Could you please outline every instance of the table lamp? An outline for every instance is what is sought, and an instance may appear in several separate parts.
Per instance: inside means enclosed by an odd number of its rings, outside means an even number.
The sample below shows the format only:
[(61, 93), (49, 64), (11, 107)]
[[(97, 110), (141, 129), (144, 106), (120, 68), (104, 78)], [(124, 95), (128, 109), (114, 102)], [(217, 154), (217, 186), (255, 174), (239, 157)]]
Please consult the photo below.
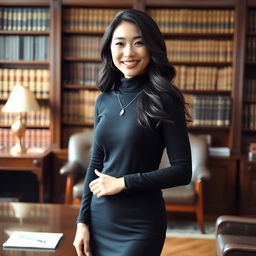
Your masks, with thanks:
[(26, 148), (24, 146), (22, 142), (22, 138), (25, 134), (26, 127), (22, 119), (22, 113), (31, 111), (35, 111), (39, 110), (39, 106), (34, 95), (29, 89), (28, 87), (25, 87), (21, 85), (15, 85), (7, 101), (2, 110), (4, 112), (9, 112), (18, 113), (18, 115), (15, 121), (12, 125), (11, 128), (16, 137), (17, 142), (16, 145), (11, 148), (11, 153), (16, 154), (21, 154), (26, 152)]

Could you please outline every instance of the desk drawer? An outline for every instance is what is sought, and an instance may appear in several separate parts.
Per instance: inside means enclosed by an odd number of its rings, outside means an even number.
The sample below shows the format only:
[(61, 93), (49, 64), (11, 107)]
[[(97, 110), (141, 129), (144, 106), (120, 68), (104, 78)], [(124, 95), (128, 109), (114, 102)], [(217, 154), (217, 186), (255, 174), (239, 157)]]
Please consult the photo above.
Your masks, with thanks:
[(30, 168), (28, 169), (35, 168), (41, 168), (43, 163), (42, 160), (43, 159), (33, 158), (15, 158), (17, 159), (10, 158), (6, 158), (4, 159), (0, 159), (0, 169), (23, 169)]

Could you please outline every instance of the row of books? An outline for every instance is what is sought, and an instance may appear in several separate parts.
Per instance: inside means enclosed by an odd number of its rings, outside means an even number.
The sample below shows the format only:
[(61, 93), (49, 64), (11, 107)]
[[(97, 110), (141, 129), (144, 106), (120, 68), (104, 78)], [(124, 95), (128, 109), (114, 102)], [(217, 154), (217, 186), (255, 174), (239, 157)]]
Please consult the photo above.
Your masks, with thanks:
[(68, 126), (64, 126), (63, 128), (62, 139), (63, 145), (61, 145), (65, 148), (69, 147), (68, 146), (68, 142), (71, 135), (76, 133), (92, 131), (94, 129), (91, 127), (82, 127)]
[(122, 11), (122, 9), (96, 8), (71, 8), (67, 9), (63, 9), (63, 29), (67, 31), (76, 31), (97, 32), (101, 32), (103, 33), (113, 18), (118, 12)]
[(156, 20), (160, 28), (163, 33), (234, 33), (234, 10), (230, 9), (223, 10), (217, 9), (210, 9), (206, 10), (198, 9), (162, 9), (148, 9), (148, 13)]
[(185, 101), (189, 104), (188, 109), (193, 121), (191, 125), (194, 126), (219, 126), (224, 127), (230, 125), (231, 100), (228, 96), (210, 96), (203, 95), (205, 96), (197, 95), (185, 94)]
[(250, 32), (255, 33), (256, 31), (256, 10), (254, 9), (250, 10), (249, 9), (248, 16), (248, 32), (252, 33)]
[(49, 99), (49, 70), (45, 69), (16, 69), (0, 68), (0, 99), (7, 99), (12, 89), (15, 84), (21, 84), (21, 85), (29, 87), (31, 91), (35, 94), (36, 98), (41, 99)]
[(223, 68), (212, 67), (190, 66), (185, 66), (183, 65), (179, 66), (175, 66), (177, 73), (175, 80), (175, 84), (182, 90), (194, 90), (205, 91), (209, 90), (224, 91), (231, 91), (232, 81), (232, 67), (228, 66)]
[[(47, 106), (42, 105), (38, 111), (33, 112), (29, 112), (25, 114), (23, 114), (23, 119), (25, 122), (27, 126), (49, 126), (50, 124), (50, 108)], [(14, 122), (17, 116), (17, 113), (15, 113), (1, 112), (1, 108), (2, 109), (4, 105), (2, 104), (0, 104), (0, 125), (6, 125), (11, 126)]]
[(246, 79), (244, 85), (244, 99), (247, 100), (255, 100), (256, 102), (256, 79)]
[(249, 61), (256, 62), (256, 38), (254, 37), (247, 37), (246, 53), (246, 57), (247, 61)]
[(69, 62), (64, 65), (63, 79), (63, 83), (66, 84), (73, 84), (91, 86), (95, 86), (95, 81), (100, 69), (101, 65), (100, 63), (91, 63), (75, 62), (71, 63)]
[[(190, 114), (193, 119), (193, 125), (198, 126), (198, 125), (215, 126), (228, 126), (230, 123), (230, 119), (231, 101), (229, 96), (203, 96), (199, 95), (185, 94), (186, 101), (189, 105), (189, 110)], [(94, 107), (95, 101), (99, 93), (98, 91), (78, 90), (71, 90), (64, 92), (63, 103), (63, 117), (62, 119), (64, 123), (82, 123), (93, 124), (94, 112)]]
[[(23, 139), (24, 145), (27, 147), (31, 147), (50, 148), (51, 138), (50, 130), (48, 129), (27, 129), (25, 135)], [(0, 146), (4, 148), (10, 148), (16, 144), (16, 139), (11, 129), (7, 128), (0, 128)]]
[[(212, 62), (231, 62), (233, 57), (233, 42), (230, 40), (166, 40), (166, 44), (168, 56), (171, 61), (175, 61)], [(64, 37), (63, 42), (63, 52), (65, 55), (65, 57), (69, 57), (92, 58), (99, 59), (100, 54), (99, 52), (101, 40), (101, 37), (97, 36), (70, 36)]]
[(0, 7), (0, 30), (13, 31), (49, 31), (50, 22), (49, 13), (49, 9), (47, 8), (16, 8), (4, 7)]
[(100, 52), (101, 37), (97, 36), (69, 36), (63, 38), (63, 51), (64, 57), (71, 57), (90, 58), (94, 58), (99, 59), (100, 55), (99, 50)]
[[(222, 68), (212, 67), (191, 66), (177, 65), (175, 67), (177, 71), (177, 76), (175, 81), (178, 87), (183, 90), (220, 90), (231, 91), (232, 68), (230, 66)], [(95, 81), (101, 65), (100, 63), (90, 63), (77, 62), (73, 63), (67, 63), (64, 68), (63, 80), (64, 84), (71, 84), (84, 85), (95, 86)]]
[(206, 62), (231, 62), (233, 58), (233, 42), (230, 40), (166, 40), (166, 44), (168, 57), (171, 61)]
[(49, 59), (49, 36), (31, 36), (9, 35), (3, 35), (1, 36), (0, 37), (0, 60), (31, 60), (44, 61)]
[(243, 117), (243, 128), (246, 129), (255, 130), (256, 132), (256, 104), (244, 104)]
[(63, 108), (62, 119), (64, 123), (72, 123), (72, 122), (93, 124), (94, 120), (94, 107), (96, 99), (100, 92), (99, 91), (81, 90), (67, 90), (69, 91), (64, 91), (63, 98)]

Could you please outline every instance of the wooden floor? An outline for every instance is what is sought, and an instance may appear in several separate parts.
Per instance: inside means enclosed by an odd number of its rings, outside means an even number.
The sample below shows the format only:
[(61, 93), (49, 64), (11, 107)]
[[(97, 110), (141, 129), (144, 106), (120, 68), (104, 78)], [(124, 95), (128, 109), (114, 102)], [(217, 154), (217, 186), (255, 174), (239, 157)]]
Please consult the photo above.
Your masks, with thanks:
[(203, 239), (181, 238), (166, 238), (165, 244), (161, 256), (215, 256), (215, 240), (211, 239)]

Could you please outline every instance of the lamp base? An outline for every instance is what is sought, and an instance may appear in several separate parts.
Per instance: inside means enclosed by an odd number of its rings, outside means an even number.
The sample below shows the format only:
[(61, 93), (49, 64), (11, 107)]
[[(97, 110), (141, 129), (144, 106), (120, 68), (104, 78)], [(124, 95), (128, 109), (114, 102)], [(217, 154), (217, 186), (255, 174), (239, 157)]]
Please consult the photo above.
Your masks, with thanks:
[(22, 120), (21, 114), (19, 114), (16, 121), (13, 123), (12, 127), (11, 127), (14, 134), (15, 134), (17, 143), (11, 148), (10, 152), (13, 154), (24, 154), (26, 152), (26, 148), (23, 146), (22, 142), (22, 138), (25, 134), (26, 127)]
[(10, 150), (10, 153), (14, 155), (17, 155), (26, 153), (26, 148), (21, 145), (22, 144), (17, 143), (17, 144), (13, 146)]

